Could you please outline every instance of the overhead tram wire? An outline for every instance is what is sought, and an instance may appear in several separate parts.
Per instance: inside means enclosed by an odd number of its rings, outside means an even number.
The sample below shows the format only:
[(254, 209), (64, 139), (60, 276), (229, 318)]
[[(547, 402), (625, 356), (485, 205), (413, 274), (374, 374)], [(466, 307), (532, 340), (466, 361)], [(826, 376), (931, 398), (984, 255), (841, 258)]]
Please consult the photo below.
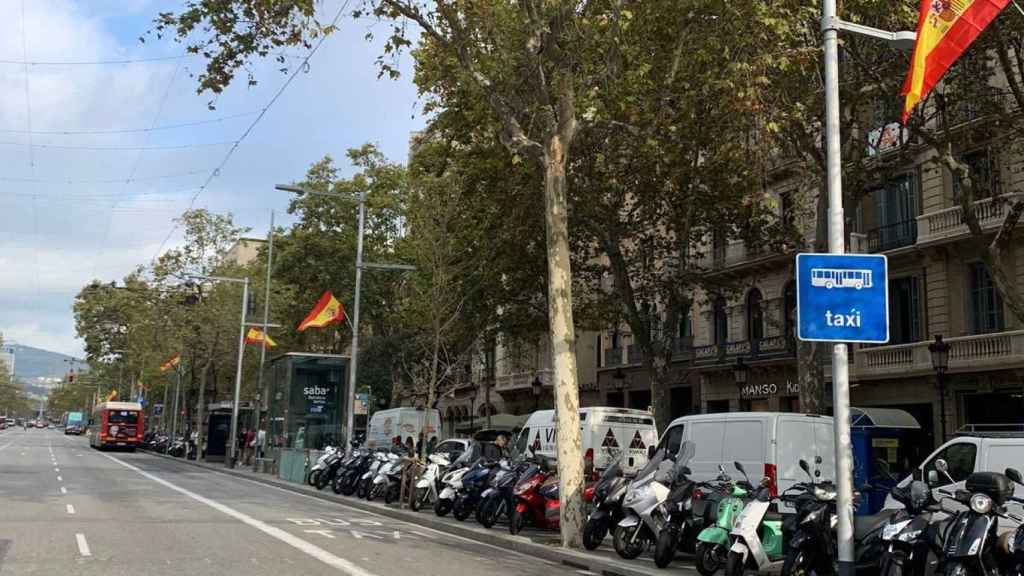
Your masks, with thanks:
[(230, 120), (261, 114), (263, 110), (255, 110), (209, 119), (177, 123), (141, 128), (102, 129), (82, 130), (38, 130), (10, 129), (0, 128), (0, 133), (39, 135), (93, 135), (142, 133), (193, 127), (214, 124)]
[[(26, 113), (26, 126), (29, 133), (28, 144), (28, 151), (30, 172), (33, 179), (36, 173), (34, 159), (34, 154), (32, 133), (32, 114), (29, 71), (28, 64), (23, 64), (24, 80), (24, 89)], [(33, 191), (32, 204), (32, 214), (33, 236), (32, 248), (33, 254), (33, 277), (36, 293), (40, 293), (39, 269), (40, 265), (38, 244), (39, 236), (39, 231), (37, 199), (35, 194), (38, 190), (36, 186), (32, 186)], [(21, 42), (23, 59), (27, 59), (27, 36), (25, 10), (25, 0), (21, 0)]]
[[(296, 67), (242, 134), (227, 152), (221, 162), (209, 175), (192, 198), (189, 204), (189, 210), (193, 208), (198, 198), (228, 162), (240, 145), (279, 98), (301, 71), (306, 69), (312, 56), (319, 50), (326, 38), (327, 34), (321, 34), (316, 43), (306, 55), (300, 65)], [(161, 243), (151, 261), (155, 262), (165, 246), (179, 226), (179, 222), (175, 222), (171, 229)], [(332, 27), (336, 26), (351, 0), (345, 0), (334, 17), (330, 25)]]
[(0, 64), (15, 65), (38, 66), (87, 66), (110, 65), (120, 65), (166, 61), (179, 60), (190, 57), (189, 53), (182, 55), (175, 55), (140, 58), (102, 60), (86, 61), (35, 61), (26, 59), (20, 60), (0, 59)]
[(123, 178), (107, 179), (77, 180), (43, 179), (0, 176), (0, 181), (13, 182), (36, 183), (78, 185), (95, 184), (116, 184), (169, 179), (195, 175), (206, 174), (208, 169), (195, 170), (176, 173), (152, 176), (139, 177), (128, 179)]
[[(33, 143), (34, 148), (49, 149), (72, 150), (101, 151), (147, 151), (178, 150), (198, 148), (222, 146), (234, 144), (237, 141), (218, 141), (220, 142), (198, 143), (175, 145), (137, 146), (87, 146), (48, 144), (43, 144)], [(25, 143), (19, 142), (0, 141), (0, 146), (25, 146)]]

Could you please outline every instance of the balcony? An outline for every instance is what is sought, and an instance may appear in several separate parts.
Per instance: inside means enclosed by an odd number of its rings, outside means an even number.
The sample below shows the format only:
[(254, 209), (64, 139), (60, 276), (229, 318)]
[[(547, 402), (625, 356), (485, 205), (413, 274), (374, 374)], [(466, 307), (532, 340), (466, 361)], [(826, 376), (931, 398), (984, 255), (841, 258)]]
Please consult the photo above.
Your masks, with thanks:
[(879, 227), (867, 232), (867, 247), (869, 253), (878, 253), (916, 244), (917, 239), (918, 223), (916, 219), (911, 219)]
[[(944, 341), (950, 345), (949, 362), (949, 372), (962, 372), (992, 369), (1003, 369), (1024, 366), (1024, 330), (949, 338)], [(930, 340), (910, 344), (864, 348), (856, 351), (854, 367), (856, 377), (866, 379), (932, 373), (931, 357), (928, 348)]]
[(747, 245), (742, 242), (728, 242), (724, 244), (716, 244), (709, 252), (705, 254), (701, 262), (701, 266), (714, 271), (726, 270), (752, 264), (758, 264), (766, 262), (772, 262), (777, 258), (786, 257), (786, 255), (778, 251), (770, 250), (762, 245)]
[(741, 357), (746, 361), (772, 360), (774, 359), (791, 358), (795, 356), (795, 342), (789, 337), (781, 335), (767, 337), (751, 341), (747, 340), (730, 342), (723, 344), (716, 344), (694, 347), (692, 354), (694, 365), (710, 365), (731, 363), (736, 357)]
[[(917, 239), (918, 246), (969, 236), (970, 232), (963, 220), (962, 211), (960, 205), (950, 208), (928, 213), (917, 218), (921, 232)], [(995, 202), (990, 198), (975, 201), (975, 214), (983, 230), (987, 232), (995, 231), (1002, 223), (1006, 214), (1006, 204), (1002, 202)]]
[(532, 383), (535, 377), (539, 378), (545, 387), (550, 387), (552, 384), (553, 370), (535, 370), (501, 375), (496, 377), (495, 386), (495, 390), (499, 392), (515, 390), (523, 390), (532, 388)]
[(607, 368), (616, 367), (624, 365), (624, 350), (621, 348), (604, 348), (602, 367)]

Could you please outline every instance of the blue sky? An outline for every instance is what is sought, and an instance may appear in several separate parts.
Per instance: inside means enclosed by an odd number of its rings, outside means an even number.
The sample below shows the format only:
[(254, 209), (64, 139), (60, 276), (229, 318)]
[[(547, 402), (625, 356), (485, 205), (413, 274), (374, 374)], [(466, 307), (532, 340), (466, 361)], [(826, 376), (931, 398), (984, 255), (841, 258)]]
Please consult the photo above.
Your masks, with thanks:
[[(250, 123), (286, 79), (274, 60), (255, 66), (259, 85), (249, 88), (243, 76), (217, 100), (217, 110), (207, 110), (210, 94), (196, 95), (194, 77), (203, 64), (198, 57), (119, 65), (54, 65), (50, 63), (135, 59), (181, 55), (184, 47), (169, 40), (138, 42), (155, 13), (180, 7), (181, 1), (171, 0), (0, 0), (0, 86), (5, 96), (0, 102), (0, 332), (9, 340), (80, 356), (82, 345), (75, 338), (71, 307), (76, 290), (95, 277), (110, 282), (151, 259), (199, 187)], [(310, 164), (328, 153), (346, 170), (344, 150), (368, 142), (377, 143), (391, 160), (405, 161), (410, 133), (424, 124), (411, 74), (411, 59), (403, 59), (404, 76), (399, 80), (378, 80), (374, 64), (382, 43), (365, 41), (367, 31), (387, 32), (369, 21), (345, 19), (341, 31), (330, 38), (257, 125), (195, 204), (219, 212), (229, 211), (255, 235), (265, 234), (272, 208), (282, 215), (288, 198), (273, 189), (273, 184), (301, 179)], [(40, 134), (50, 132), (136, 129), (225, 118), (230, 119), (186, 128), (112, 134)], [(336, 0), (324, 0), (317, 5), (329, 20), (342, 4)], [(123, 148), (189, 146), (183, 149), (141, 150)], [(299, 63), (303, 52), (292, 48), (290, 62)], [(167, 246), (181, 241), (176, 233)]]

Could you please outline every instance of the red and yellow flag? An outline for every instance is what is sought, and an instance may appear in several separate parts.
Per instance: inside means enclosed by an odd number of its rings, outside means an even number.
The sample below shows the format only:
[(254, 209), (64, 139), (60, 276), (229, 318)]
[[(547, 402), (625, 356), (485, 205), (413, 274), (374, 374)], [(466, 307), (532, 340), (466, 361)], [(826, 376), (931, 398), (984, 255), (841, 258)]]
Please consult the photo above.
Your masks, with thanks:
[(297, 329), (301, 332), (310, 327), (322, 328), (331, 324), (341, 322), (345, 316), (345, 312), (343, 306), (333, 295), (330, 291), (326, 291), (321, 297), (314, 308), (300, 324)]
[(276, 346), (276, 342), (267, 334), (260, 329), (256, 328), (250, 328), (247, 333), (245, 339), (245, 343), (250, 344), (256, 344), (263, 343), (266, 347), (271, 348)]
[(118, 395), (118, 391), (116, 389), (112, 389), (108, 394), (106, 397), (106, 401), (112, 401), (116, 399)]
[(177, 354), (160, 366), (160, 372), (166, 372), (176, 368), (180, 363), (180, 354)]
[(926, 97), (946, 72), (978, 36), (1005, 7), (1010, 0), (921, 0), (920, 15), (914, 52), (902, 92), (906, 96), (902, 119), (904, 125), (915, 106)]

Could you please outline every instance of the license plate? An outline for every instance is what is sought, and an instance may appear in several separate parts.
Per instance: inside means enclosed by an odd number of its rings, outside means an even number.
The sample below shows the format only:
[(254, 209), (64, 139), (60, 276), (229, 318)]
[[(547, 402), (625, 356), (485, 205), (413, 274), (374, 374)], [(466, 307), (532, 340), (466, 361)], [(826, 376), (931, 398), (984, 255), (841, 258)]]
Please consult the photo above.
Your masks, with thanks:
[(122, 442), (118, 442), (117, 445), (120, 446), (126, 446), (126, 443)]

